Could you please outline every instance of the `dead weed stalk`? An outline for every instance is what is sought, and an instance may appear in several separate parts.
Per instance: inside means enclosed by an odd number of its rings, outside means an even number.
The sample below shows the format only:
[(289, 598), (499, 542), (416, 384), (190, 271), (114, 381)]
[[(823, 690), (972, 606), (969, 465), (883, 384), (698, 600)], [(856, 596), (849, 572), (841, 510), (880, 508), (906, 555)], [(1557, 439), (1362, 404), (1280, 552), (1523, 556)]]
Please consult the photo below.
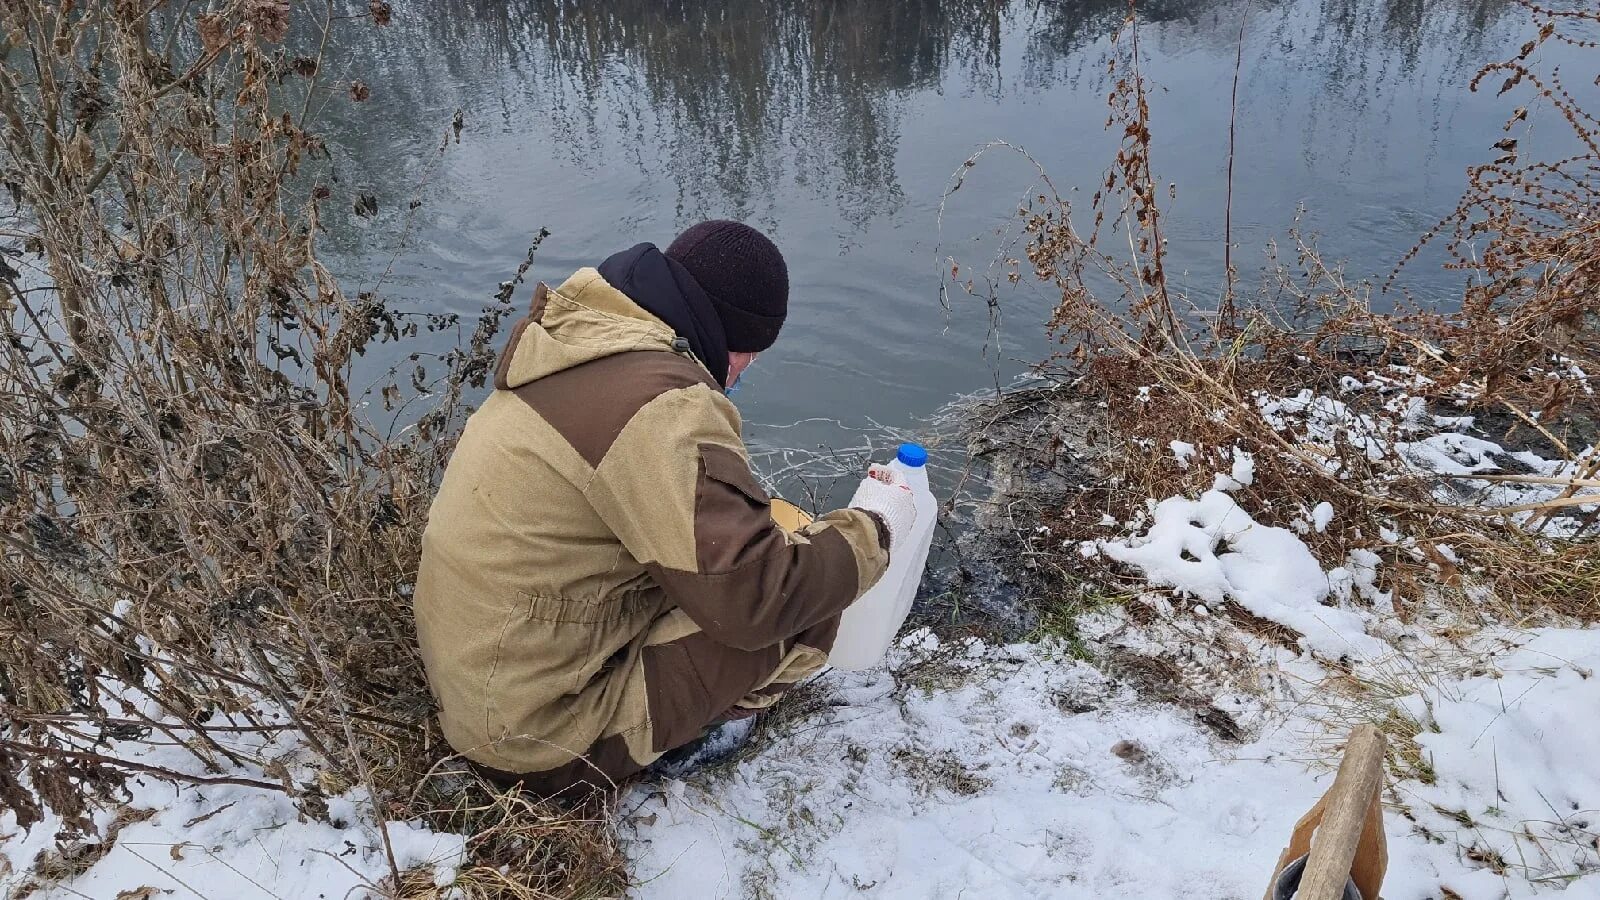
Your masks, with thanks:
[[(1549, 42), (1583, 43), (1600, 23), (1594, 11), (1553, 12), (1523, 1), (1537, 33), (1513, 60), (1484, 66), (1471, 89), (1502, 78), (1500, 94), (1532, 94), (1507, 116), (1508, 136), (1534, 116), (1569, 130), (1576, 152), (1557, 162), (1523, 161), (1512, 136), (1495, 144), (1496, 159), (1471, 169), (1461, 205), (1423, 240), (1448, 240), (1454, 266), (1471, 276), (1461, 301), (1378, 313), (1370, 300), (1380, 286), (1351, 280), (1296, 229), (1287, 254), (1272, 247), (1266, 280), (1251, 297), (1238, 294), (1231, 266), (1223, 290), (1208, 302), (1169, 287), (1161, 205), (1177, 188), (1158, 182), (1152, 158), (1150, 92), (1140, 68), (1139, 31), (1132, 3), (1110, 59), (1109, 128), (1122, 136), (1121, 148), (1091, 200), (1085, 222), (1031, 156), (1043, 189), (1020, 205), (1026, 260), (997, 258), (1013, 283), (1027, 272), (1060, 290), (1050, 327), (1064, 347), (1041, 374), (1072, 383), (1074, 400), (1099, 404), (1111, 445), (1102, 482), (1082, 492), (1050, 526), (1069, 541), (1095, 538), (1104, 512), (1125, 523), (1140, 519), (1146, 499), (1205, 491), (1239, 453), (1253, 458), (1255, 480), (1238, 493), (1264, 523), (1297, 528), (1329, 567), (1344, 565), (1351, 550), (1376, 550), (1383, 558), (1382, 583), (1408, 617), (1407, 602), (1428, 593), (1458, 596), (1469, 613), (1491, 601), (1512, 622), (1549, 614), (1599, 619), (1594, 488), (1600, 468), (1595, 442), (1595, 374), (1600, 372), (1600, 176), (1600, 125), (1557, 71), (1543, 71), (1537, 50)], [(1449, 437), (1467, 413), (1499, 440), (1563, 463), (1554, 471), (1529, 471), (1508, 455), (1486, 455)], [(1461, 455), (1459, 475), (1419, 462), (1419, 455)], [(1314, 509), (1331, 504), (1332, 526), (1313, 529)], [(970, 279), (954, 287), (982, 296), (986, 279)], [(946, 278), (961, 279), (961, 266), (948, 260)]]
[[(373, 216), (377, 202), (336, 186), (315, 115), (328, 104), (368, 100), (365, 84), (326, 82), (321, 54), (331, 28), (386, 25), (391, 5), (373, 2), (352, 18), (336, 3), (241, 0), (196, 4), (15, 0), (0, 8), (0, 170), (13, 208), (0, 221), (0, 754), (0, 801), (28, 828), (49, 808), (64, 821), (63, 839), (92, 831), (92, 809), (120, 803), (130, 774), (224, 782), (242, 764), (264, 774), (248, 781), (289, 793), (309, 816), (326, 815), (325, 797), (364, 785), (380, 820), (431, 815), (447, 826), (479, 827), (467, 870), (474, 896), (570, 896), (621, 878), (604, 821), (474, 789), (480, 812), (443, 811), (418, 786), (440, 746), (412, 637), (409, 597), (426, 509), (474, 391), (493, 367), (494, 338), (527, 264), (494, 295), (478, 319), (397, 312), (376, 288), (350, 297), (319, 258), (318, 244), (335, 203)], [(183, 747), (195, 760), (182, 770), (135, 765), (118, 749), (148, 741)], [(353, 386), (369, 350), (391, 343), (407, 371), (390, 370), (369, 392)], [(391, 852), (387, 893), (410, 893)], [(461, 138), (459, 113), (438, 154)]]

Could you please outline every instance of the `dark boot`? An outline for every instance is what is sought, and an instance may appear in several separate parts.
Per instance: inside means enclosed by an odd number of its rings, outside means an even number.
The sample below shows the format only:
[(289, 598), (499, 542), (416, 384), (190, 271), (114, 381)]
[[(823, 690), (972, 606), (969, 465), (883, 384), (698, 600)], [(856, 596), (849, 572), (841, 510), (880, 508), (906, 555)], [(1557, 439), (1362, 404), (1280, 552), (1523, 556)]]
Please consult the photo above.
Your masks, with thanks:
[(679, 747), (669, 751), (654, 762), (647, 770), (652, 773), (672, 778), (683, 778), (699, 770), (713, 766), (729, 759), (746, 746), (756, 730), (761, 714), (752, 710), (749, 715), (733, 718), (708, 726), (698, 737)]

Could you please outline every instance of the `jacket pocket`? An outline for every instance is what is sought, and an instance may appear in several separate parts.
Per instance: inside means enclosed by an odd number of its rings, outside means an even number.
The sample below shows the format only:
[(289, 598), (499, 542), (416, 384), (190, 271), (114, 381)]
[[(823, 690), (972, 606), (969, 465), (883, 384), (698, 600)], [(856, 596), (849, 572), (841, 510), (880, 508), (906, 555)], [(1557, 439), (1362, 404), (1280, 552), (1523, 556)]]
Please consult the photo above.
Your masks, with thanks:
[(647, 698), (647, 711), (651, 725), (652, 752), (663, 752), (685, 744), (697, 736), (712, 717), (710, 697), (685, 647), (677, 643), (645, 647), (644, 658)]
[[(525, 672), (542, 673), (548, 684), (559, 687), (559, 694), (571, 695), (581, 693), (603, 667), (615, 644), (625, 643), (647, 623), (653, 598), (638, 592), (591, 601), (544, 595), (525, 595), (524, 624), (507, 635), (508, 646), (502, 652), (516, 654), (526, 662)], [(501, 682), (501, 691), (513, 691), (511, 683)]]
[(617, 598), (610, 597), (595, 601), (584, 601), (552, 596), (536, 595), (524, 595), (528, 603), (528, 618), (533, 621), (557, 624), (603, 624), (622, 616), (622, 608)]

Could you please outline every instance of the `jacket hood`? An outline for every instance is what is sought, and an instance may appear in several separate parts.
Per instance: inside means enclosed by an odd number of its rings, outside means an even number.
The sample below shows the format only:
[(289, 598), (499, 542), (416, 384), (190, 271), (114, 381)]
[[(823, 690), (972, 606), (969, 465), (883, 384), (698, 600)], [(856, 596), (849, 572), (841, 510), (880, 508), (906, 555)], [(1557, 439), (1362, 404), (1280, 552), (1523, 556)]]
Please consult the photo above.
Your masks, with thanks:
[(711, 373), (719, 385), (726, 386), (728, 363), (728, 346), (721, 318), (710, 296), (682, 264), (664, 254), (651, 243), (640, 243), (629, 249), (613, 255), (600, 264), (598, 270), (605, 280), (647, 311), (663, 321), (688, 343), (690, 351)]
[[(606, 280), (598, 269), (586, 266), (554, 288), (538, 283), (529, 314), (516, 323), (498, 362), (494, 382), (496, 389), (510, 390), (567, 369), (619, 353), (639, 351), (683, 352), (685, 348), (674, 328)], [(727, 362), (725, 349), (720, 358), (724, 378)], [(716, 373), (696, 353), (696, 359), (716, 377)]]

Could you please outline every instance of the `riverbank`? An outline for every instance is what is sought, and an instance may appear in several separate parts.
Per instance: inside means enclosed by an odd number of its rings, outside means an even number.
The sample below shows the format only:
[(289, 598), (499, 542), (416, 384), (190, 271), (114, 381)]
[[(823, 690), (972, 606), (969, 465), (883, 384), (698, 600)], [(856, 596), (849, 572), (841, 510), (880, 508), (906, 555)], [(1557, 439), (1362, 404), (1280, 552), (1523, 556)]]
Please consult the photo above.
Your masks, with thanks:
[[(625, 788), (593, 830), (613, 833), (629, 869), (630, 897), (794, 897), (799, 896), (956, 897), (976, 891), (999, 897), (1255, 897), (1296, 820), (1326, 790), (1343, 736), (1358, 722), (1378, 724), (1390, 741), (1384, 802), (1391, 863), (1386, 898), (1539, 898), (1600, 880), (1600, 779), (1585, 754), (1596, 738), (1570, 711), (1600, 706), (1600, 633), (1589, 619), (1553, 614), (1541, 622), (1506, 620), (1486, 591), (1464, 607), (1446, 575), (1420, 592), (1386, 587), (1392, 554), (1423, 554), (1402, 535), (1375, 536), (1373, 550), (1331, 566), (1315, 557), (1310, 539), (1334, 525), (1317, 506), (1299, 528), (1264, 525), (1259, 508), (1286, 502), (1257, 492), (1249, 458), (1203, 446), (1166, 450), (1211, 468), (1212, 491), (1146, 499), (1142, 516), (1095, 519), (1090, 539), (1065, 536), (1107, 478), (1102, 411), (1063, 385), (1042, 383), (960, 409), (966, 448), (969, 489), (951, 584), (964, 581), (966, 616), (950, 619), (948, 591), (936, 591), (883, 667), (864, 673), (827, 673), (792, 695), (735, 758), (682, 779), (652, 779)], [(52, 846), (50, 822), (21, 833), (11, 812), (0, 814), (0, 879), (12, 897), (303, 896), (385, 891), (386, 849), (361, 788), (330, 798), (325, 816), (249, 784), (172, 786), (138, 778), (128, 804), (95, 816), (101, 840), (64, 855)], [(470, 897), (487, 887), (469, 861), (476, 836), (420, 820), (385, 825), (409, 897)], [(1489, 479), (1506, 467), (1558, 475), (1561, 464), (1492, 442), (1471, 417), (1432, 415), (1405, 442), (1440, 475), (1467, 468)], [(1494, 492), (1505, 503), (1547, 495), (1549, 486), (1451, 479), (1452, 491)], [(185, 768), (183, 752), (114, 744), (112, 753), (161, 768)], [(291, 730), (250, 751), (253, 757), (308, 760)], [(1283, 413), (1305, 428), (1326, 402)], [(1600, 491), (1585, 487), (1577, 511), (1600, 509)], [(265, 770), (238, 770), (233, 778), (272, 778)], [(29, 871), (55, 876), (25, 890)]]
[[(1358, 723), (1377, 724), (1390, 741), (1384, 802), (1390, 856), (1387, 898), (1522, 898), (1580, 889), (1600, 878), (1600, 783), (1568, 712), (1600, 702), (1600, 634), (1593, 616), (1549, 615), (1543, 627), (1498, 617), (1492, 596), (1480, 591), (1463, 607), (1448, 572), (1422, 590), (1391, 589), (1386, 555), (1422, 552), (1395, 533), (1325, 568), (1306, 541), (1333, 524), (1319, 503), (1296, 529), (1264, 525), (1251, 510), (1287, 501), (1254, 492), (1250, 457), (1203, 447), (1168, 448), (1194, 465), (1213, 463), (1213, 489), (1194, 496), (1148, 497), (1143, 516), (1093, 521), (1094, 538), (1063, 537), (1107, 476), (1094, 441), (1105, 430), (1094, 406), (1058, 384), (1026, 388), (969, 409), (970, 460), (994, 493), (974, 501), (957, 568), (971, 576), (996, 558), (1013, 561), (1002, 592), (989, 576), (955, 622), (944, 591), (878, 672), (825, 674), (737, 760), (691, 778), (637, 786), (621, 801), (620, 824), (642, 896), (774, 897), (811, 896), (955, 897), (975, 891), (997, 897), (1253, 897), (1260, 893), (1295, 820), (1327, 789), (1344, 736)], [(1409, 435), (1407, 454), (1441, 476), (1471, 469), (1490, 481), (1439, 480), (1460, 497), (1497, 491), (1500, 502), (1534, 502), (1552, 489), (1493, 481), (1502, 466), (1554, 476), (1561, 464), (1489, 441), (1470, 417), (1438, 415)], [(1303, 427), (1326, 404), (1306, 403), (1296, 415)]]

